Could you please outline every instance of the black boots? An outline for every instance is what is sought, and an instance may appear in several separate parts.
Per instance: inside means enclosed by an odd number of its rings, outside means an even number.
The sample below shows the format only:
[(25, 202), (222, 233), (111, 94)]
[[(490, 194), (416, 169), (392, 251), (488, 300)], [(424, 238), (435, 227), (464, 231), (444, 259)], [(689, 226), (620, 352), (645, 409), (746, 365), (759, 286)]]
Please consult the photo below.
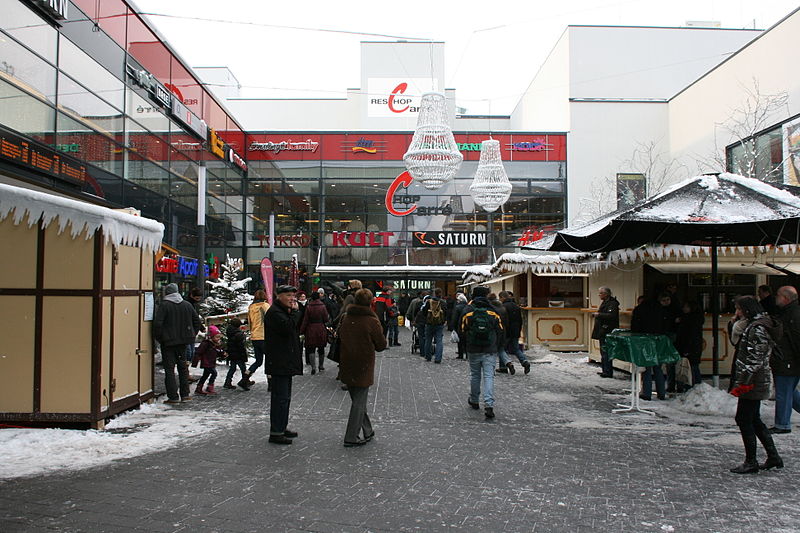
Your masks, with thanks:
[(242, 378), (237, 384), (241, 388), (246, 391), (250, 390), (251, 383), (249, 379), (251, 374), (247, 372), (245, 372)]
[(772, 468), (783, 468), (784, 464), (782, 459), (778, 453), (771, 434), (770, 431), (765, 428), (756, 435), (767, 452), (767, 458), (765, 462), (759, 465), (759, 468), (763, 470), (768, 470)]
[(742, 438), (745, 449), (745, 462), (738, 466), (730, 469), (730, 472), (738, 474), (744, 474), (757, 473), (759, 470), (759, 466), (756, 460), (756, 436), (753, 434), (742, 434)]

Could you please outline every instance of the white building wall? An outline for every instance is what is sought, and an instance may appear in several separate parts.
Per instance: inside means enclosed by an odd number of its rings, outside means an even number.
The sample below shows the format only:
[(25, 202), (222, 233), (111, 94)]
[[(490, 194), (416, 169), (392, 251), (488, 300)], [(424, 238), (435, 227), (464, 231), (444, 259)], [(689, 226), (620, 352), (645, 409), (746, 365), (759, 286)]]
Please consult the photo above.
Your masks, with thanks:
[(752, 91), (756, 79), (761, 93), (766, 95), (784, 92), (789, 96), (787, 108), (776, 112), (764, 120), (766, 126), (777, 124), (800, 112), (800, 81), (793, 66), (796, 62), (795, 46), (800, 30), (800, 10), (796, 10), (771, 29), (672, 99), (669, 104), (670, 142), (672, 156), (693, 169), (693, 173), (724, 169), (710, 167), (714, 158), (724, 158), (724, 147), (736, 140), (723, 125), (733, 117), (740, 116), (748, 98), (748, 89)]

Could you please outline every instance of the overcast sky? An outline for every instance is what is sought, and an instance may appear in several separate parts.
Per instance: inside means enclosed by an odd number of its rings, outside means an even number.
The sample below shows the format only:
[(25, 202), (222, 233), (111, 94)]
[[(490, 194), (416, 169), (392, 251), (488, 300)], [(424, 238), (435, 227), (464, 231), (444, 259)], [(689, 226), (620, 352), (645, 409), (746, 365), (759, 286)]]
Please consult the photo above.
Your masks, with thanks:
[(178, 53), (192, 66), (228, 66), (242, 85), (242, 97), (343, 97), (346, 89), (360, 87), (360, 40), (426, 39), (446, 42), (446, 87), (456, 89), (457, 103), (471, 113), (509, 114), (568, 24), (663, 26), (684, 26), (689, 21), (719, 22), (723, 28), (768, 28), (799, 6), (795, 0), (639, 0), (483, 1), (406, 0), (401, 2), (351, 2), (311, 0), (294, 1), (232, 0), (134, 0), (142, 12), (170, 15), (149, 17)]

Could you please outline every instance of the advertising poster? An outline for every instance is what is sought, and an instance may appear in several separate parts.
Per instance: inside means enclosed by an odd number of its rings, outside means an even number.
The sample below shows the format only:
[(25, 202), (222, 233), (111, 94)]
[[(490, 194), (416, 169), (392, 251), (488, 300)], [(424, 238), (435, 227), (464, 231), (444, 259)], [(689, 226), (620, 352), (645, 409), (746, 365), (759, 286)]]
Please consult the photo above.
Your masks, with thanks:
[(617, 209), (621, 209), (629, 207), (645, 199), (646, 197), (646, 178), (644, 174), (636, 173), (617, 173)]
[(784, 184), (796, 186), (800, 185), (800, 118), (783, 125), (783, 137), (784, 145), (783, 154)]
[(267, 258), (263, 258), (261, 264), (260, 269), (265, 291), (267, 296), (267, 302), (272, 306), (273, 300), (274, 278), (272, 262)]

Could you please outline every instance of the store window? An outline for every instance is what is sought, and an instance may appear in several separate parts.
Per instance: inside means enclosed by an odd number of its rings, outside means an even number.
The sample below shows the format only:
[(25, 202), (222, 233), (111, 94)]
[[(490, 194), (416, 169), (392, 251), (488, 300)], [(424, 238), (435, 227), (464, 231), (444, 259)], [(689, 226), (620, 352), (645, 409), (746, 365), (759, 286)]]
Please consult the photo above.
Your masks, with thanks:
[(122, 147), (116, 144), (110, 135), (96, 131), (83, 122), (65, 113), (59, 112), (57, 119), (57, 136), (54, 144), (58, 148), (72, 156), (92, 164), (119, 176), (123, 174), (122, 155), (123, 151)]
[(730, 172), (772, 183), (781, 183), (783, 179), (783, 150), (782, 127), (779, 126), (752, 138), (744, 139), (727, 147), (726, 151), (727, 161), (727, 170)]
[(13, 85), (0, 79), (0, 99), (3, 103), (0, 107), (0, 123), (25, 135), (41, 142), (52, 143), (55, 121), (55, 113), (54, 109)]
[(59, 72), (58, 97), (59, 109), (88, 124), (94, 129), (116, 136), (121, 135), (123, 131), (123, 116), (122, 112), (113, 107), (64, 74)]
[(19, 0), (0, 0), (0, 12), (2, 16), (0, 20), (0, 29), (12, 36), (51, 63), (55, 65), (58, 34), (57, 30), (30, 10), (20, 5)]
[[(169, 196), (169, 174), (166, 169), (138, 154), (140, 153), (131, 150), (127, 150), (128, 161), (126, 167), (125, 178), (135, 184), (165, 196)], [(140, 137), (139, 142), (143, 141)]]
[(59, 47), (59, 68), (68, 74), (74, 79), (79, 81), (92, 92), (105, 100), (118, 109), (124, 109), (124, 85), (122, 81), (112, 74), (77, 46), (67, 39), (61, 39)]
[(10, 81), (27, 91), (51, 102), (55, 102), (56, 76), (56, 69), (48, 63), (9, 37), (0, 34), (0, 77)]

